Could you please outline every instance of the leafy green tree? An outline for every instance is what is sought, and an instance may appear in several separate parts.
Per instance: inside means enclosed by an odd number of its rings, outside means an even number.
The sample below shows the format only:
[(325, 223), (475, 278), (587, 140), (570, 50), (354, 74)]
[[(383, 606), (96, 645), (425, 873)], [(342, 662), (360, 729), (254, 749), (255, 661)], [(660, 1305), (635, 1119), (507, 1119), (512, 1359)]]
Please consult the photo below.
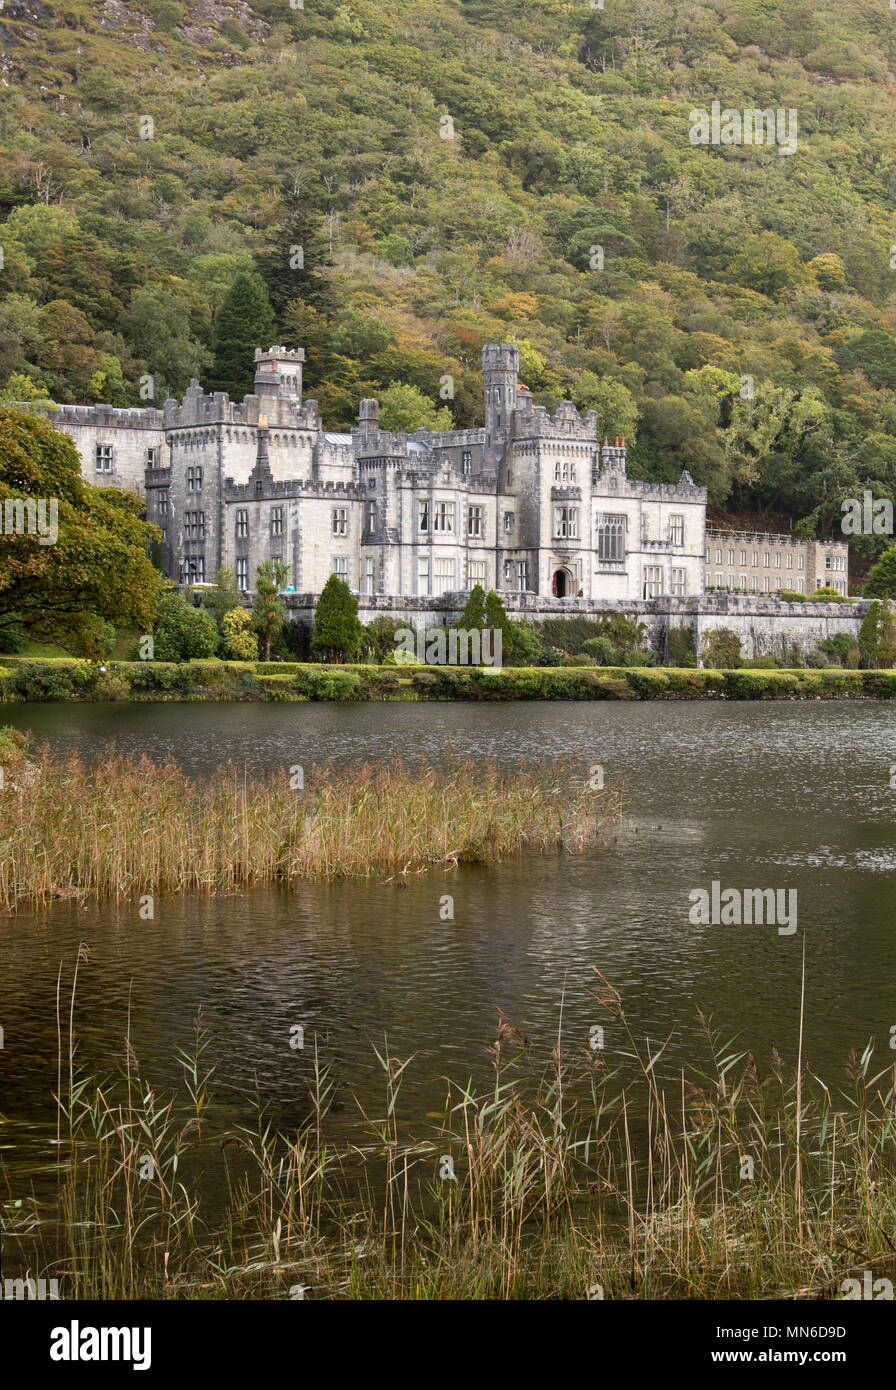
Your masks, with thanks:
[(166, 395), (183, 392), (191, 378), (203, 378), (210, 361), (210, 355), (195, 334), (190, 302), (182, 289), (162, 284), (148, 284), (132, 292), (128, 307), (121, 317), (121, 328), (135, 355), (144, 361), (153, 380), (153, 394), (144, 402), (161, 406)]
[(892, 545), (871, 568), (866, 577), (863, 589), (863, 596), (869, 598), (896, 598), (896, 545)]
[(864, 619), (859, 634), (859, 649), (870, 663), (877, 668), (883, 667), (889, 669), (896, 665), (896, 605), (891, 597), (872, 602)]
[(148, 631), (162, 579), (147, 557), (147, 545), (159, 536), (159, 529), (142, 521), (143, 503), (138, 497), (115, 488), (96, 488), (82, 480), (80, 459), (71, 439), (57, 432), (47, 421), (27, 411), (0, 407), (0, 507), (8, 500), (41, 499), (45, 505), (44, 528), (50, 537), (55, 502), (57, 535), (52, 543), (42, 544), (26, 512), (17, 533), (0, 536), (0, 628), (25, 626), (33, 635), (77, 651), (94, 646), (99, 619), (121, 628)]
[(236, 276), (216, 316), (212, 371), (212, 389), (226, 391), (236, 400), (252, 391), (254, 377), (254, 350), (258, 347), (266, 348), (272, 345), (275, 335), (275, 321), (263, 280), (257, 273), (244, 272)]
[(358, 602), (345, 581), (331, 573), (316, 605), (311, 643), (312, 652), (317, 659), (339, 663), (352, 659), (359, 651), (363, 636), (363, 626), (358, 617)]
[(153, 656), (156, 661), (181, 662), (193, 659), (206, 659), (215, 655), (219, 639), (218, 630), (212, 618), (182, 595), (169, 591), (162, 594), (156, 604), (156, 619), (153, 635)]
[(412, 433), (420, 428), (437, 431), (452, 428), (454, 423), (451, 411), (446, 407), (437, 407), (414, 384), (393, 382), (380, 396), (380, 425), (387, 430)]
[(253, 621), (265, 661), (270, 661), (273, 646), (279, 637), (285, 622), (285, 606), (278, 592), (285, 585), (289, 570), (284, 562), (267, 560), (256, 568), (256, 595), (253, 608)]
[(618, 435), (625, 438), (628, 444), (634, 444), (639, 417), (638, 407), (630, 391), (622, 381), (608, 378), (600, 378), (592, 372), (585, 372), (577, 380), (571, 393), (573, 402), (582, 413), (595, 409), (598, 419), (597, 429), (599, 440), (606, 435), (612, 440)]
[(242, 606), (231, 609), (224, 614), (221, 625), (223, 655), (233, 660), (246, 661), (256, 661), (259, 655), (258, 638), (252, 627), (252, 615)]

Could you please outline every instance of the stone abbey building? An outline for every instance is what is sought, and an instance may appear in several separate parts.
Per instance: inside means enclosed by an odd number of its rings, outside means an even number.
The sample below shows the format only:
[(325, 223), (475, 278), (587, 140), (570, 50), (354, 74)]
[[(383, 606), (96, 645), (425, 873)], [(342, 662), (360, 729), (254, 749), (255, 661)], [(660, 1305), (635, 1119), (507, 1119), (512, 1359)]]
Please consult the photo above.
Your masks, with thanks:
[(430, 599), (468, 591), (475, 585), (537, 600), (631, 601), (701, 595), (706, 587), (742, 587), (739, 569), (731, 585), (732, 564), (718, 567), (706, 531), (706, 494), (684, 470), (675, 486), (629, 479), (624, 440), (599, 442), (595, 412), (583, 416), (566, 400), (551, 415), (519, 381), (519, 352), (512, 344), (490, 344), (483, 348), (485, 423), (480, 428), (406, 434), (380, 429), (376, 399), (361, 401), (358, 424), (348, 434), (325, 431), (314, 400), (302, 400), (303, 350), (256, 349), (254, 391), (238, 404), (222, 392), (205, 393), (194, 379), (181, 401), (168, 399), (162, 408), (118, 409), (107, 406), (61, 406), (53, 422), (74, 438), (87, 480), (135, 491), (146, 498), (148, 518), (162, 529), (164, 570), (177, 582), (211, 582), (222, 564), (234, 568), (241, 589), (250, 592), (258, 563), (275, 558), (287, 565), (287, 586), (298, 594), (318, 594), (333, 572), (372, 604), (379, 597)]
[(223, 393), (206, 394), (194, 380), (181, 401), (169, 400), (159, 409), (115, 409), (104, 405), (59, 407), (54, 423), (73, 437), (89, 481), (131, 489), (146, 497), (148, 518), (162, 529), (164, 568), (175, 581), (212, 581), (220, 565), (232, 566), (243, 589), (252, 590), (256, 566), (269, 557), (286, 562), (291, 589), (317, 594), (333, 571), (362, 595), (434, 596), (468, 590), (475, 585), (544, 597), (625, 600), (703, 592), (706, 494), (684, 471), (678, 485), (652, 484), (627, 478), (624, 440), (600, 445), (594, 411), (583, 417), (566, 401), (551, 416), (518, 381), (519, 349), (504, 343), (483, 349), (486, 423), (481, 428), (407, 434), (380, 429), (376, 400), (361, 401), (358, 425), (346, 434), (325, 431), (314, 400), (302, 400), (302, 350), (256, 349), (254, 392), (238, 404)]

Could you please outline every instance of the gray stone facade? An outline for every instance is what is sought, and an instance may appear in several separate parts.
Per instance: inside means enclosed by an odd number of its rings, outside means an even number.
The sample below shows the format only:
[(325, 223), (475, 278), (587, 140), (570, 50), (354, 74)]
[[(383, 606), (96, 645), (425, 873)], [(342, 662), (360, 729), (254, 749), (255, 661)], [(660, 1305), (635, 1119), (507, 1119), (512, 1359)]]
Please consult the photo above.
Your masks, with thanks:
[(706, 493), (684, 470), (678, 485), (650, 484), (627, 477), (625, 440), (599, 442), (594, 411), (583, 416), (567, 401), (553, 413), (535, 404), (518, 378), (519, 354), (515, 345), (491, 343), (482, 350), (486, 422), (478, 429), (393, 433), (380, 428), (376, 400), (361, 401), (357, 426), (348, 434), (323, 430), (315, 400), (302, 401), (302, 350), (256, 349), (254, 391), (238, 405), (224, 393), (205, 393), (194, 380), (181, 401), (167, 400), (162, 410), (114, 410), (109, 406), (61, 407), (55, 422), (76, 440), (85, 477), (96, 483), (129, 488), (146, 496), (148, 517), (163, 530), (163, 566), (176, 582), (211, 581), (222, 564), (234, 567), (243, 590), (250, 592), (258, 563), (275, 557), (286, 564), (292, 591), (319, 593), (330, 573), (337, 572), (366, 599), (381, 595), (426, 598), (472, 588), (474, 584), (534, 599), (633, 601), (667, 594), (683, 597), (704, 591)]

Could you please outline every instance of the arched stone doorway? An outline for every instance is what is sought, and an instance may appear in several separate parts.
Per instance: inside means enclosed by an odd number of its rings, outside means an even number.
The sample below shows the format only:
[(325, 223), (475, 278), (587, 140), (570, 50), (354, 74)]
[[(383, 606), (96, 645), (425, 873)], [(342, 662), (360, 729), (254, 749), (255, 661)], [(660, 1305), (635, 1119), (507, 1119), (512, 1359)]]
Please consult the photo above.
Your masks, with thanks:
[(559, 568), (554, 573), (552, 581), (552, 596), (562, 598), (568, 596), (571, 590), (571, 583), (569, 574), (565, 569)]

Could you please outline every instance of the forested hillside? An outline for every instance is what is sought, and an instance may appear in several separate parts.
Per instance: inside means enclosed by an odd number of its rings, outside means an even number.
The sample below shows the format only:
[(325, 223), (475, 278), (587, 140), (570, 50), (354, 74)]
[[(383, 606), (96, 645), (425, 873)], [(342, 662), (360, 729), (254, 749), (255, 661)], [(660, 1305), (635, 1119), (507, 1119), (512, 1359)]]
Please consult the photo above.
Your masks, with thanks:
[[(548, 406), (567, 395), (631, 441), (630, 469), (636, 476), (674, 480), (686, 464), (718, 510), (826, 531), (839, 522), (841, 499), (865, 489), (896, 495), (896, 15), (883, 0), (845, 0), (825, 7), (788, 0), (718, 0), (714, 3), (530, 0), (303, 0), (120, 2), (7, 0), (0, 13), (0, 245), (0, 384), (20, 396), (23, 374), (54, 399), (158, 404), (193, 377), (239, 394), (252, 383), (244, 346), (261, 335), (307, 349), (306, 394), (318, 398), (327, 427), (349, 427), (361, 396), (380, 396), (389, 425), (480, 421), (480, 346), (491, 339), (519, 342), (526, 385)], [(718, 100), (724, 107), (796, 110), (798, 147), (691, 143), (689, 112)]]

